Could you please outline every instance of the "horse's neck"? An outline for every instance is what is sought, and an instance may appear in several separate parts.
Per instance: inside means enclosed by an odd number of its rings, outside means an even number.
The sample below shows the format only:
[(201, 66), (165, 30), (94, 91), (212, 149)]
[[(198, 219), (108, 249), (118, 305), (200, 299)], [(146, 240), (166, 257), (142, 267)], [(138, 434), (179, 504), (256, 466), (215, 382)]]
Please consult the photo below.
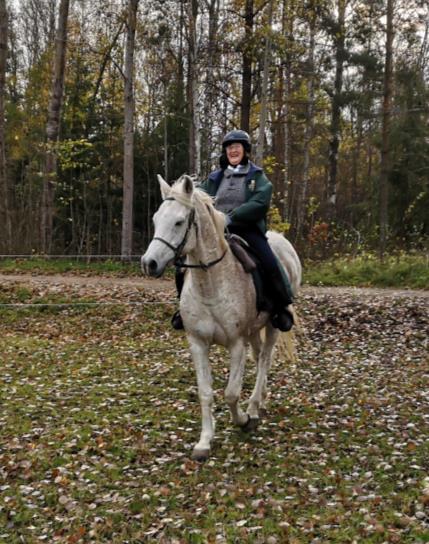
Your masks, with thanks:
[[(217, 295), (221, 290), (224, 291), (233, 276), (236, 264), (231, 252), (228, 248), (226, 253), (220, 262), (206, 269), (195, 268), (191, 269), (192, 279), (192, 290), (205, 298)], [(225, 252), (225, 249), (213, 224), (212, 221), (199, 218), (198, 225), (198, 234), (195, 249), (188, 254), (188, 263), (193, 265), (208, 264), (221, 258)]]

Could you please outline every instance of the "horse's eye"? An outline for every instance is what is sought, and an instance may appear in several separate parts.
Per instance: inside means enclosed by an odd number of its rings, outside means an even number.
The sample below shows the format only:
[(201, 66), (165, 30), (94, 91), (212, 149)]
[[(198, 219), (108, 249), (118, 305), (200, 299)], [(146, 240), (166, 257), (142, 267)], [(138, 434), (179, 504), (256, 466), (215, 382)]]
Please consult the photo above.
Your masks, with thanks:
[(184, 220), (180, 220), (176, 222), (175, 225), (176, 227), (180, 227), (184, 224)]

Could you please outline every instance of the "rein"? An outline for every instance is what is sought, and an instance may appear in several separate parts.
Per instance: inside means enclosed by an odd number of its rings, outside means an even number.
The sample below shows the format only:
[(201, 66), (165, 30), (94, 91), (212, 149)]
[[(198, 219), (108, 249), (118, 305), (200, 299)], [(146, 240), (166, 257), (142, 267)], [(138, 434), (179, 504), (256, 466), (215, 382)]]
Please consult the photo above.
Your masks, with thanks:
[[(174, 265), (178, 268), (189, 268), (200, 269), (207, 271), (211, 267), (215, 265), (221, 261), (225, 256), (228, 250), (225, 250), (221, 257), (215, 260), (208, 263), (192, 264), (186, 264), (182, 262), (181, 257), (181, 253), (183, 249), (186, 244), (192, 226), (198, 227), (195, 221), (195, 208), (192, 207), (188, 219), (188, 223), (186, 231), (184, 237), (179, 245), (175, 247), (166, 240), (162, 238), (158, 237), (154, 237), (153, 240), (157, 240), (163, 243), (170, 249), (174, 252)], [(173, 197), (168, 197), (164, 199), (167, 200), (177, 201), (177, 199)]]
[(182, 263), (180, 260), (176, 260), (175, 263), (176, 268), (196, 268), (201, 269), (205, 271), (218, 263), (225, 257), (227, 251), (225, 250), (223, 254), (217, 259), (206, 264), (205, 263), (195, 264), (193, 264), (195, 265)]

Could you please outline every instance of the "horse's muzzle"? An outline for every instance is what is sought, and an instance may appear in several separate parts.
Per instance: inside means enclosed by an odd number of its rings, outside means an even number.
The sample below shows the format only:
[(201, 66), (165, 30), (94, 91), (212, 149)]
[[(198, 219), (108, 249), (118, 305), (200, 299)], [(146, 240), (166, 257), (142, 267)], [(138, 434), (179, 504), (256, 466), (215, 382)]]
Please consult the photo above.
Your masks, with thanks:
[(144, 273), (150, 276), (155, 277), (160, 277), (164, 271), (164, 267), (160, 267), (158, 263), (155, 259), (148, 257), (142, 256), (141, 261), (141, 268)]

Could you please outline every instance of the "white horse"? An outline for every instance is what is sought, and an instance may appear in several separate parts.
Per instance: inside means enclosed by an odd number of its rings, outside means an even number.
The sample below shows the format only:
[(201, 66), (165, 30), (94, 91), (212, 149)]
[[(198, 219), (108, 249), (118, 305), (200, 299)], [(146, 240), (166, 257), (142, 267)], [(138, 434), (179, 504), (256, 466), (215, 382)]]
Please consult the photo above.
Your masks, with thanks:
[[(268, 312), (257, 312), (255, 290), (251, 275), (246, 273), (229, 248), (224, 236), (224, 216), (213, 207), (211, 197), (203, 191), (195, 188), (191, 178), (185, 174), (172, 187), (158, 175), (163, 202), (153, 217), (155, 231), (154, 236), (141, 261), (143, 271), (151, 276), (160, 277), (168, 265), (181, 256), (186, 256), (186, 264), (189, 268), (180, 299), (180, 310), (196, 371), (202, 416), (202, 428), (200, 439), (194, 448), (192, 457), (197, 460), (206, 460), (210, 454), (211, 442), (214, 436), (215, 424), (212, 411), (213, 397), (211, 367), (208, 356), (210, 344), (218, 344), (226, 347), (230, 354), (230, 373), (224, 397), (231, 412), (233, 423), (246, 430), (252, 430), (257, 427), (267, 394), (267, 372), (270, 367), (273, 349), (280, 333), (271, 325)], [(301, 263), (293, 247), (283, 236), (274, 232), (268, 232), (269, 243), (287, 272), (293, 292), (296, 294), (301, 280)], [(257, 365), (257, 379), (245, 413), (239, 405), (248, 342), (251, 344)], [(260, 334), (265, 328), (265, 335)]]

